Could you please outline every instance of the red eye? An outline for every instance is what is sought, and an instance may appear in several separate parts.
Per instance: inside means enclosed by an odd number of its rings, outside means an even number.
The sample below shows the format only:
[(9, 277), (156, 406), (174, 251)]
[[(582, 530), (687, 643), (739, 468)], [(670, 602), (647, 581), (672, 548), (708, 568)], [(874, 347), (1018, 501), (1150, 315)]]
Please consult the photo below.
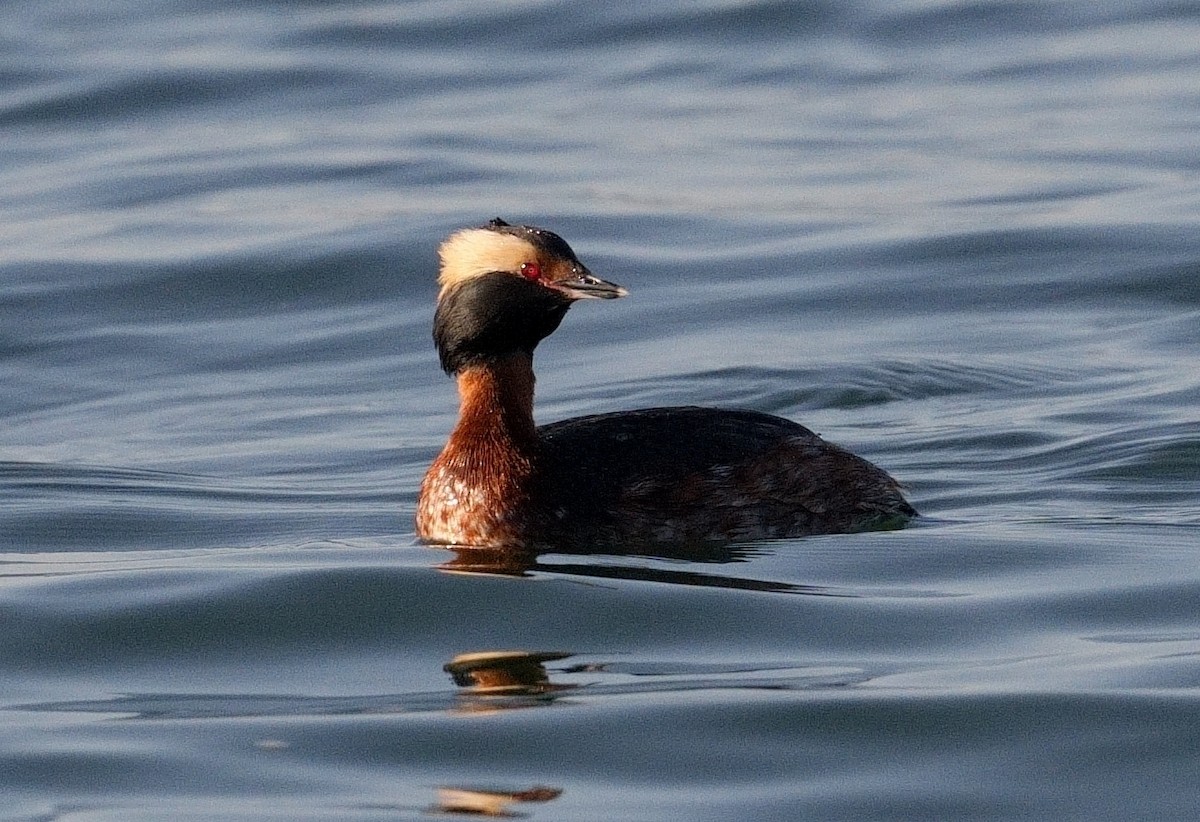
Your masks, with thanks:
[(531, 281), (536, 281), (540, 280), (541, 276), (540, 266), (536, 263), (532, 262), (526, 262), (521, 265), (520, 272), (525, 278)]

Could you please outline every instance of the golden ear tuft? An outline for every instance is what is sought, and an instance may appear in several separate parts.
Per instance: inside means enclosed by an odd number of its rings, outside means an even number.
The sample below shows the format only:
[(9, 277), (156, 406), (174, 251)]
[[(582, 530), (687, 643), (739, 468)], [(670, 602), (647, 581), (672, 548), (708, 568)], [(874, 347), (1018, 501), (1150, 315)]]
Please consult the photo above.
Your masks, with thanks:
[(439, 249), (441, 268), (438, 280), (443, 292), (449, 287), (475, 277), (494, 272), (507, 272), (518, 274), (523, 263), (538, 260), (538, 249), (529, 242), (516, 235), (489, 230), (485, 228), (467, 228), (454, 233), (443, 242)]

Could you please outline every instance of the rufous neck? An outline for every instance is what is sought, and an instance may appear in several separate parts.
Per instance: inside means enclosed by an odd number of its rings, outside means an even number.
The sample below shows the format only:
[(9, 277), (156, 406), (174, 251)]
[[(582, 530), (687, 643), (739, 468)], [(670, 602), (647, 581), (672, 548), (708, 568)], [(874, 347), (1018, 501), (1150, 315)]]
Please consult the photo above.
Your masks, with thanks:
[(481, 363), (473, 364), (457, 374), (457, 383), (460, 396), (460, 415), (457, 428), (465, 433), (469, 431), (476, 436), (485, 432), (491, 436), (502, 436), (519, 444), (532, 443), (536, 438), (533, 415), (534, 379), (531, 354), (515, 353)]

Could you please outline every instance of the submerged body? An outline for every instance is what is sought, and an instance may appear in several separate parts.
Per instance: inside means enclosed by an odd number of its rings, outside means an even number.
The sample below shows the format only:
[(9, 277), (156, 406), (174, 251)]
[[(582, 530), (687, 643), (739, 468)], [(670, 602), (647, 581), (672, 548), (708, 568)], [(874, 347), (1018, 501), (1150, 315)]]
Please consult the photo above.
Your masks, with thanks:
[(442, 283), (434, 334), (444, 368), (458, 379), (461, 402), (459, 423), (422, 482), (417, 511), (417, 536), (432, 543), (515, 549), (610, 549), (655, 544), (681, 545), (848, 532), (900, 526), (917, 512), (902, 497), (895, 481), (882, 470), (791, 421), (759, 412), (685, 407), (660, 408), (586, 416), (537, 427), (533, 423), (533, 348), (557, 327), (571, 302), (586, 297), (623, 297), (624, 289), (593, 277), (557, 234), (498, 221), (453, 235), (442, 247)]

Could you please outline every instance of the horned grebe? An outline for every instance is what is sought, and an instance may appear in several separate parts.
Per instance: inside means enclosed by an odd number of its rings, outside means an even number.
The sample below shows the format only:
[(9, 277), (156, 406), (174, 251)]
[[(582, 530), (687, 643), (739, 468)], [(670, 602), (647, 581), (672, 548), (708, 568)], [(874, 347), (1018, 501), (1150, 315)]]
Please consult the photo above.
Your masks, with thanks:
[(887, 473), (791, 421), (757, 411), (670, 407), (592, 415), (534, 426), (532, 355), (537, 344), (557, 328), (573, 301), (625, 297), (626, 289), (594, 276), (559, 235), (536, 227), (512, 225), (498, 218), (484, 226), (455, 232), (440, 246), (440, 283), (433, 333), (443, 370), (457, 379), (461, 402), (458, 424), (421, 483), (416, 519), (417, 536), (430, 543), (494, 548), (599, 550), (653, 544), (681, 545), (897, 528), (916, 514)]

